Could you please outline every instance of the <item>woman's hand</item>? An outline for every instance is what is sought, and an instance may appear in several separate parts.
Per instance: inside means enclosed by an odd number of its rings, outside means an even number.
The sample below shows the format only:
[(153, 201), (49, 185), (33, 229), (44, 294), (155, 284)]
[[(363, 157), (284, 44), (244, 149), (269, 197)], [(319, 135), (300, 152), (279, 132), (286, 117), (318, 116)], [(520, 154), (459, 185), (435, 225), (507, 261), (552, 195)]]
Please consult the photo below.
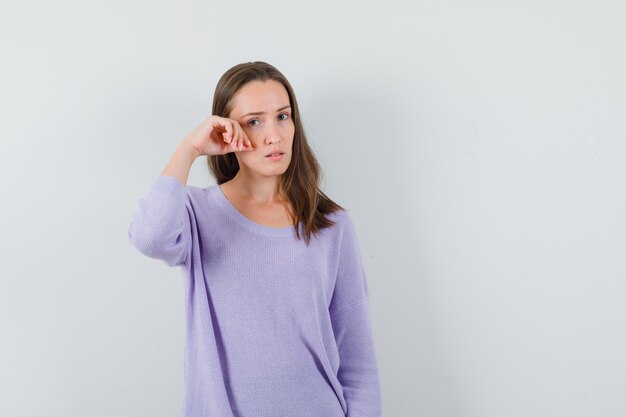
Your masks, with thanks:
[(254, 150), (251, 143), (240, 124), (235, 120), (214, 115), (208, 117), (189, 134), (184, 140), (197, 152), (197, 156), (206, 155), (222, 155), (230, 152), (239, 151), (250, 151)]

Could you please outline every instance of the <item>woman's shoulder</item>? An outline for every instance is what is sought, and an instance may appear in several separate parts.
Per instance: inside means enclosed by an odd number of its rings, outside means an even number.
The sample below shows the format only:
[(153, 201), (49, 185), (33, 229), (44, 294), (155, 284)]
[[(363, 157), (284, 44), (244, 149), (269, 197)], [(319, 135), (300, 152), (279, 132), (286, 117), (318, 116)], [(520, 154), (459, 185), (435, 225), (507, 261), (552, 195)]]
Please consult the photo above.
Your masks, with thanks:
[(196, 186), (187, 184), (186, 187), (187, 193), (190, 197), (194, 198), (201, 198), (204, 200), (209, 199), (213, 199), (217, 198), (218, 185), (212, 184), (205, 186)]
[(334, 221), (343, 222), (347, 218), (349, 218), (349, 214), (347, 210), (348, 209), (338, 208), (337, 209), (331, 212), (326, 214), (326, 217)]
[(342, 233), (346, 231), (352, 231), (354, 228), (354, 222), (350, 213), (347, 209), (340, 208), (330, 213), (326, 214), (326, 217), (330, 220), (334, 222), (333, 229), (335, 229), (338, 233)]
[(219, 206), (220, 202), (218, 192), (217, 185), (199, 186), (187, 184), (186, 186), (179, 185), (184, 188), (187, 202), (190, 207), (196, 216), (208, 213), (208, 210), (213, 207)]

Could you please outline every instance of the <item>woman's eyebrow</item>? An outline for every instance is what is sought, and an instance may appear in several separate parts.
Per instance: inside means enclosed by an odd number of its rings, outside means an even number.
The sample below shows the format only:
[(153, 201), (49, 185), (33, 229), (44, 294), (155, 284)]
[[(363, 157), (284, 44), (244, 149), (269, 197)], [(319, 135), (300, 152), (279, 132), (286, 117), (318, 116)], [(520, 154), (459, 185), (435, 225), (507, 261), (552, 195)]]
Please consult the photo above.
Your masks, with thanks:
[[(264, 112), (251, 112), (247, 113), (240, 117), (245, 117), (251, 115), (262, 115), (266, 113)], [(289, 105), (287, 105), (282, 107), (278, 109), (277, 108), (277, 113), (278, 112), (287, 108), (288, 108), (292, 107)]]

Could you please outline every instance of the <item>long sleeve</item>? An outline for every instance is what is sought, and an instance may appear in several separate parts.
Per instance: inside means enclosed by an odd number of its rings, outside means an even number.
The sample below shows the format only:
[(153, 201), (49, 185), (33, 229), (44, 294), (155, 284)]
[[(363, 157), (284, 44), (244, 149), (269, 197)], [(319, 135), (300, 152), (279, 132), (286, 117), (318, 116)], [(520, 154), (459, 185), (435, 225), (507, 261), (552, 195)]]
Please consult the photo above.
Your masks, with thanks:
[(332, 299), (329, 308), (334, 334), (338, 348), (340, 364), (338, 371), (338, 379), (342, 385), (347, 407), (347, 417), (381, 417), (382, 411), (379, 377), (369, 307), (369, 294), (366, 277), (361, 258), (359, 245), (353, 222), (346, 212), (344, 229), (341, 240), (336, 281)]
[(191, 239), (191, 208), (187, 193), (186, 187), (173, 176), (160, 175), (150, 188), (147, 195), (139, 200), (138, 207), (131, 220), (128, 231), (129, 241), (143, 254), (151, 258), (163, 260), (169, 266), (176, 266), (186, 263)]

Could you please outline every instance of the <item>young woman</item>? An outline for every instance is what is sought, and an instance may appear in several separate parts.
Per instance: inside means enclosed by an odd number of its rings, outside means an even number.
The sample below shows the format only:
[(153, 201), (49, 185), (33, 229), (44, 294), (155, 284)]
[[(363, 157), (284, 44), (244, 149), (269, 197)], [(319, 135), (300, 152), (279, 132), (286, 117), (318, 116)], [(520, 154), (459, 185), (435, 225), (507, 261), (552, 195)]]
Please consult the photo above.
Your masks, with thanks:
[[(186, 284), (185, 417), (379, 417), (381, 413), (380, 385), (368, 304), (369, 293), (353, 222), (347, 212), (319, 190), (320, 168), (305, 136), (294, 91), (282, 73), (263, 61), (232, 66), (219, 80), (214, 95), (212, 113), (179, 144), (164, 170), (141, 201), (128, 230), (129, 240), (142, 254), (185, 269)], [(191, 166), (198, 156), (207, 155), (209, 167), (218, 184), (202, 188), (186, 185)]]

